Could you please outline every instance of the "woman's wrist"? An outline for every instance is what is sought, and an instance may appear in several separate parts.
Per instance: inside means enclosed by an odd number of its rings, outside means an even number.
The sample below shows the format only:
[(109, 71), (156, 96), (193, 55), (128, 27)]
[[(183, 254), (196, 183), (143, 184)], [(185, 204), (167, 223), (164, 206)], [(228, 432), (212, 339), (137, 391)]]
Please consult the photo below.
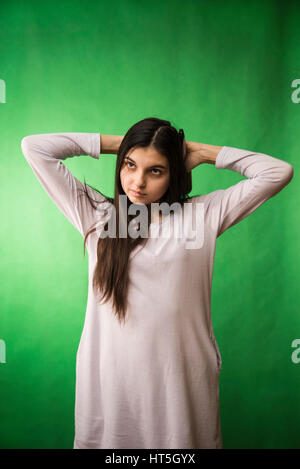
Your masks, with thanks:
[(190, 141), (192, 142), (187, 142), (187, 156), (189, 153), (192, 158), (194, 167), (202, 163), (215, 164), (217, 156), (223, 146), (219, 146), (201, 143)]
[(117, 154), (121, 143), (124, 137), (125, 136), (113, 135), (109, 135), (99, 134), (100, 136), (100, 153), (107, 154)]
[(212, 145), (208, 144), (201, 144), (201, 147), (199, 151), (199, 156), (202, 161), (211, 164), (215, 164), (217, 156), (221, 149), (223, 147), (221, 146)]
[[(222, 148), (222, 146), (218, 146), (190, 141), (186, 141), (186, 151), (187, 149), (186, 160), (189, 156), (190, 162), (190, 166), (192, 169), (198, 165), (204, 163), (215, 164), (216, 160), (218, 154)], [(121, 143), (124, 137), (119, 135), (109, 135), (99, 134), (100, 142), (100, 153), (107, 154), (117, 154)]]

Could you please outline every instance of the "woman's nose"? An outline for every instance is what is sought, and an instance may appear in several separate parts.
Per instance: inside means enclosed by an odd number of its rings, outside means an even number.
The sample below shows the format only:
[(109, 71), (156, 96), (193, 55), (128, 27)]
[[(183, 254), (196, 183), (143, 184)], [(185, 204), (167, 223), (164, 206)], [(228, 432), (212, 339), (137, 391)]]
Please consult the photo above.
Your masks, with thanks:
[(137, 176), (135, 180), (136, 187), (144, 187), (145, 185), (145, 176), (142, 174), (141, 174)]

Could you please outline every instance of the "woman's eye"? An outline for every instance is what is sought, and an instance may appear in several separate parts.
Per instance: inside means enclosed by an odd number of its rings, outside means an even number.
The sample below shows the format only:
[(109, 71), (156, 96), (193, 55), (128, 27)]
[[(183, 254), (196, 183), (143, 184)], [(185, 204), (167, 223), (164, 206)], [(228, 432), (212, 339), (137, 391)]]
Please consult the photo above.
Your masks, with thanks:
[[(160, 175), (161, 173), (162, 172), (158, 169), (154, 169), (151, 171), (155, 171), (157, 172), (153, 174), (157, 175)], [(128, 165), (133, 165), (134, 167), (134, 163), (128, 161), (128, 162), (125, 163)], [(133, 168), (131, 167), (133, 166), (129, 166), (129, 169)]]

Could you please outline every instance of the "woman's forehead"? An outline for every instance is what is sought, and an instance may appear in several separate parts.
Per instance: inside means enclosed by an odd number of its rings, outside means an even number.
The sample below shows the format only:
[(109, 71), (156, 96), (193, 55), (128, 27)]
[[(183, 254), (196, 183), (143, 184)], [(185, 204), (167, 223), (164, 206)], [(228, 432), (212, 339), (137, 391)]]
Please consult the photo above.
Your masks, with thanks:
[(147, 161), (148, 164), (153, 164), (160, 163), (167, 166), (168, 160), (166, 156), (162, 154), (152, 147), (136, 147), (138, 148), (133, 148), (128, 151), (125, 156), (126, 157), (130, 157), (131, 159), (141, 163), (143, 161)]

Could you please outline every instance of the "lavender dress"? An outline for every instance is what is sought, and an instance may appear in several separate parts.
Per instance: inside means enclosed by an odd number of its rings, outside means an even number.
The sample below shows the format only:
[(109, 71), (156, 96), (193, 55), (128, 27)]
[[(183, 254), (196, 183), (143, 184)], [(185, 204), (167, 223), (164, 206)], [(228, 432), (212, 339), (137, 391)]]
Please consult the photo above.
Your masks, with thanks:
[[(111, 449), (168, 448), (172, 449), (223, 448), (219, 408), (219, 376), (222, 360), (212, 327), (211, 312), (211, 291), (216, 239), (226, 230), (246, 217), (285, 187), (293, 177), (293, 168), (289, 163), (264, 154), (223, 146), (216, 159), (215, 169), (225, 168), (239, 173), (247, 178), (228, 188), (192, 198), (187, 202), (192, 208), (185, 216), (185, 226), (190, 227), (182, 238), (174, 236), (174, 222), (179, 213), (172, 213), (160, 222), (151, 224), (148, 241), (144, 247), (137, 246), (130, 256), (130, 277), (128, 319), (125, 326), (120, 325), (112, 312), (111, 303), (97, 303), (91, 284), (93, 271), (96, 264), (98, 231), (90, 235), (86, 241), (89, 258), (89, 285), (85, 320), (76, 358), (75, 436), (74, 449), (101, 448)], [(26, 136), (21, 143), (23, 153), (39, 181), (57, 206), (83, 236), (96, 220), (103, 224), (105, 211), (110, 205), (103, 196), (90, 189), (90, 194), (100, 202), (98, 210), (93, 209), (85, 198), (77, 196), (77, 188), (83, 188), (83, 183), (74, 177), (61, 160), (74, 156), (89, 155), (98, 160), (100, 152), (100, 133), (56, 133)], [(167, 223), (171, 230), (171, 236), (151, 236)], [(196, 203), (201, 210), (192, 231), (192, 217), (195, 212)], [(199, 243), (191, 243), (187, 248), (187, 241), (198, 238)]]

